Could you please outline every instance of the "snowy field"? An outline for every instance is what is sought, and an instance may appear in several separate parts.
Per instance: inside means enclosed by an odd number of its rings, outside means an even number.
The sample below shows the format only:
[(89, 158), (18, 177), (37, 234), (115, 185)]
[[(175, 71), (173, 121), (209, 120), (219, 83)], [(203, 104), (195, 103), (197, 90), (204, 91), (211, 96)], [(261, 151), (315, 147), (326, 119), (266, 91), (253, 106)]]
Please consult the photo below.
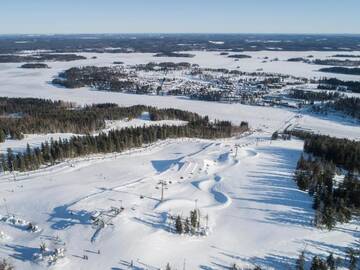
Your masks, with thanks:
[[(45, 243), (49, 248), (66, 247), (66, 256), (50, 269), (163, 269), (168, 262), (176, 269), (197, 269), (210, 270), (225, 269), (234, 263), (246, 267), (260, 265), (267, 269), (290, 269), (301, 250), (306, 249), (309, 255), (333, 253), (337, 256), (343, 256), (346, 248), (360, 238), (358, 219), (347, 225), (340, 225), (330, 232), (314, 228), (311, 223), (313, 217), (312, 200), (307, 194), (298, 190), (292, 175), (303, 146), (300, 140), (270, 142), (269, 138), (274, 131), (287, 127), (307, 129), (319, 133), (360, 140), (360, 126), (356, 123), (333, 116), (324, 116), (288, 109), (197, 101), (182, 97), (136, 95), (97, 91), (86, 88), (76, 89), (66, 89), (53, 86), (49, 82), (60, 72), (73, 66), (90, 65), (109, 65), (114, 61), (122, 61), (126, 64), (171, 61), (188, 61), (206, 67), (239, 68), (245, 71), (254, 71), (259, 68), (269, 72), (278, 72), (311, 78), (327, 75), (316, 71), (319, 66), (281, 61), (293, 57), (312, 55), (316, 58), (325, 58), (337, 52), (243, 52), (254, 57), (237, 61), (214, 52), (196, 52), (196, 58), (155, 58), (148, 54), (96, 54), (97, 60), (89, 58), (95, 54), (86, 54), (88, 60), (65, 63), (49, 63), (52, 69), (36, 70), (19, 69), (20, 64), (0, 64), (0, 96), (50, 98), (86, 104), (111, 102), (126, 106), (140, 104), (166, 108), (170, 107), (188, 110), (222, 120), (230, 120), (236, 123), (247, 120), (254, 132), (243, 137), (214, 141), (191, 139), (168, 140), (120, 154), (113, 154), (90, 156), (65, 162), (33, 172), (0, 175), (0, 218), (9, 214), (20, 220), (35, 223), (39, 228), (34, 232), (26, 231), (21, 222), (0, 221), (0, 257), (9, 257), (18, 269), (47, 269), (47, 261), (34, 259), (34, 254), (39, 253), (40, 244)], [(203, 216), (208, 216), (209, 235), (201, 237), (181, 236), (171, 232), (169, 214), (187, 216), (196, 205)], [(26, 142), (35, 147), (46, 139), (67, 138), (73, 134), (26, 135), (23, 141), (8, 141), (0, 145), (1, 153), (9, 147), (19, 150), (26, 148)], [(107, 122), (106, 129), (155, 124), (185, 124), (178, 121), (150, 122), (145, 113), (139, 120)], [(124, 207), (124, 211), (113, 217), (109, 216), (107, 225), (98, 231), (89, 218), (96, 213), (109, 213), (112, 207)], [(161, 180), (169, 182), (160, 202), (161, 191), (158, 184)], [(332, 75), (342, 79), (360, 80), (359, 76)], [(277, 62), (262, 63), (264, 56), (281, 59)]]
[[(0, 176), (1, 197), (6, 199), (7, 210), (18, 218), (35, 222), (39, 228), (38, 232), (29, 232), (16, 225), (0, 223), (0, 227), (7, 237), (1, 243), (1, 254), (12, 257), (19, 269), (44, 269), (44, 262), (33, 263), (33, 254), (39, 251), (40, 242), (44, 242), (50, 247), (66, 245), (66, 258), (59, 261), (53, 269), (127, 269), (133, 260), (136, 269), (158, 269), (170, 262), (177, 269), (182, 269), (185, 260), (187, 269), (223, 269), (235, 262), (243, 266), (261, 265), (269, 269), (285, 269), (293, 263), (299, 251), (305, 248), (309, 252), (326, 254), (331, 251), (338, 255), (343, 255), (345, 246), (354, 242), (359, 236), (354, 223), (338, 227), (331, 232), (315, 229), (311, 224), (313, 214), (311, 198), (306, 193), (299, 191), (292, 179), (292, 173), (302, 149), (302, 142), (295, 140), (287, 142), (269, 142), (262, 133), (257, 133), (244, 138), (215, 141), (191, 140), (169, 140), (144, 149), (115, 156), (110, 154), (102, 158), (87, 158), (37, 173), (17, 175), (17, 181), (13, 182), (13, 175)], [(209, 215), (209, 235), (202, 237), (181, 236), (169, 231), (168, 214), (187, 214), (196, 204), (202, 215)], [(113, 206), (126, 208), (99, 232), (91, 224), (90, 215), (96, 211), (106, 211)], [(160, 203), (160, 190), (155, 188), (161, 179), (171, 182), (165, 192), (164, 201)], [(235, 143), (240, 145), (237, 156), (234, 147)], [(83, 260), (83, 255), (88, 255), (88, 260)]]

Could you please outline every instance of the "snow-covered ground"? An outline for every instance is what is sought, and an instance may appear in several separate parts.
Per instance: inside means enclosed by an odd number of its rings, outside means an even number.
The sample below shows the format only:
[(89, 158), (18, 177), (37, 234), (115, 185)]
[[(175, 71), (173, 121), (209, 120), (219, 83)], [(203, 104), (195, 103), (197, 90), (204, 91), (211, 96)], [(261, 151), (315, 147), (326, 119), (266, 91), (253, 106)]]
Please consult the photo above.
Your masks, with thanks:
[[(60, 167), (45, 170), (41, 173), (28, 173), (17, 176), (17, 182), (13, 181), (13, 175), (0, 176), (0, 196), (5, 199), (7, 211), (19, 218), (33, 222), (38, 226), (39, 232), (30, 232), (8, 223), (0, 222), (0, 229), (7, 237), (1, 241), (1, 254), (11, 256), (19, 269), (44, 269), (43, 263), (34, 263), (32, 255), (39, 252), (39, 246), (43, 242), (50, 246), (66, 246), (66, 258), (60, 260), (54, 269), (127, 269), (132, 261), (136, 269), (157, 269), (169, 262), (177, 269), (181, 269), (185, 261), (186, 269), (222, 269), (234, 263), (244, 266), (261, 265), (269, 269), (285, 269), (293, 263), (300, 250), (306, 248), (308, 252), (325, 254), (330, 251), (343, 256), (344, 247), (354, 242), (358, 235), (355, 224), (340, 226), (331, 232), (315, 229), (311, 224), (313, 213), (311, 199), (307, 193), (299, 191), (292, 179), (292, 173), (302, 149), (302, 142), (297, 140), (270, 142), (263, 133), (255, 133), (247, 137), (217, 141), (195, 140), (170, 140), (159, 143), (142, 150), (90, 159), (84, 158)], [(185, 216), (196, 204), (202, 215), (209, 215), (210, 234), (204, 237), (181, 236), (169, 231), (169, 222), (166, 218), (167, 214), (180, 214)], [(91, 213), (105, 211), (122, 205), (125, 209), (97, 234), (90, 218)], [(161, 203), (160, 190), (156, 188), (160, 179), (170, 182)], [(240, 145), (236, 156), (235, 143)], [(83, 255), (88, 255), (88, 260), (83, 260)]]
[[(22, 152), (26, 150), (28, 143), (31, 148), (40, 147), (41, 143), (48, 142), (52, 140), (64, 139), (68, 139), (74, 136), (81, 136), (81, 134), (67, 133), (54, 133), (50, 134), (25, 134), (23, 139), (21, 140), (6, 139), (5, 142), (0, 144), (0, 153), (6, 153), (8, 148), (10, 148), (15, 152)], [(129, 119), (119, 120), (106, 120), (105, 123), (106, 127), (102, 130), (94, 133), (96, 135), (101, 132), (107, 133), (111, 130), (118, 129), (122, 129), (128, 127), (139, 127), (157, 125), (184, 125), (187, 123), (185, 121), (175, 120), (169, 120), (151, 121), (150, 117), (148, 112), (144, 112), (139, 118), (128, 120)]]
[[(260, 128), (271, 131), (281, 126), (286, 120), (295, 116), (297, 112), (284, 109), (248, 106), (239, 104), (226, 104), (191, 100), (185, 97), (136, 95), (92, 90), (88, 88), (72, 89), (59, 88), (49, 82), (62, 71), (75, 66), (96, 65), (100, 66), (110, 65), (115, 61), (122, 61), (126, 64), (134, 64), (147, 63), (152, 61), (159, 62), (172, 61), (176, 62), (187, 61), (198, 64), (204, 67), (235, 68), (239, 65), (241, 70), (255, 71), (262, 65), (269, 65), (269, 69), (263, 69), (265, 71), (282, 73), (308, 77), (324, 76), (327, 74), (312, 72), (317, 68), (313, 65), (299, 63), (285, 62), (288, 58), (312, 55), (316, 58), (322, 59), (336, 54), (336, 52), (243, 52), (254, 57), (247, 59), (241, 59), (237, 62), (226, 56), (222, 56), (217, 52), (191, 52), (197, 55), (193, 58), (177, 58), (155, 57), (151, 54), (138, 53), (122, 54), (94, 54), (84, 53), (89, 59), (70, 62), (50, 62), (51, 69), (32, 70), (18, 68), (21, 64), (0, 64), (0, 95), (12, 97), (31, 97), (57, 99), (76, 102), (82, 104), (102, 103), (111, 102), (126, 106), (140, 104), (155, 106), (162, 108), (171, 107), (188, 110), (215, 118), (237, 122), (248, 121), (253, 128)], [(315, 116), (307, 116), (300, 122), (307, 126), (311, 127), (315, 125), (317, 130), (322, 133), (331, 134), (336, 128), (336, 135), (343, 137), (358, 138), (360, 133), (360, 127), (356, 125), (349, 125), (335, 118), (319, 118)], [(267, 63), (261, 63), (266, 55), (269, 59), (278, 58), (282, 61)], [(351, 76), (346, 79), (360, 80), (360, 76)], [(332, 74), (332, 77), (344, 78), (340, 75)], [(96, 55), (96, 59), (91, 58)]]
[[(89, 65), (108, 65), (115, 61), (122, 61), (128, 64), (169, 61), (169, 58), (154, 58), (149, 54), (96, 54), (97, 59), (64, 63), (48, 63), (53, 68), (44, 70), (27, 70), (17, 68), (20, 64), (0, 64), (0, 96), (52, 98), (86, 104), (112, 102), (121, 105), (143, 104), (164, 108), (171, 107), (195, 112), (215, 118), (235, 122), (248, 121), (254, 132), (242, 137), (215, 141), (192, 139), (167, 140), (120, 154), (99, 155), (75, 159), (33, 172), (0, 175), (0, 217), (11, 215), (24, 222), (32, 222), (38, 226), (38, 231), (30, 232), (15, 222), (0, 221), (0, 258), (9, 256), (18, 269), (44, 269), (46, 262), (34, 262), (34, 255), (39, 253), (40, 244), (45, 243), (50, 249), (66, 247), (66, 257), (54, 265), (52, 269), (128, 269), (132, 261), (135, 269), (163, 269), (168, 261), (176, 269), (199, 269), (225, 269), (234, 263), (244, 266), (262, 265), (266, 269), (289, 269), (300, 251), (305, 248), (309, 254), (344, 255), (345, 248), (359, 239), (359, 220), (337, 227), (331, 232), (315, 229), (311, 224), (313, 212), (309, 195), (298, 190), (292, 178), (292, 174), (302, 150), (302, 142), (297, 140), (269, 142), (269, 138), (274, 131), (288, 127), (305, 128), (315, 132), (354, 139), (360, 139), (360, 126), (338, 117), (324, 116), (288, 109), (197, 101), (182, 97), (135, 95), (96, 91), (87, 88), (67, 89), (52, 86), (49, 82), (59, 72), (72, 66)], [(281, 72), (304, 77), (324, 76), (313, 71), (318, 67), (311, 65), (281, 61), (261, 64), (265, 56), (282, 59), (311, 55), (320, 58), (336, 54), (331, 52), (249, 52), (253, 59), (242, 59), (238, 62), (214, 52), (197, 52), (195, 58), (171, 58), (170, 61), (188, 61), (209, 67), (235, 68), (238, 64), (242, 70), (254, 71), (263, 67), (264, 71)], [(188, 216), (189, 211), (197, 205), (203, 216), (209, 215), (209, 234), (204, 237), (181, 236), (169, 231), (168, 214)], [(70, 137), (73, 134), (27, 135), (23, 141), (8, 141), (0, 145), (2, 153), (8, 146), (20, 151), (26, 147), (26, 142), (35, 147), (45, 140)], [(185, 124), (179, 121), (167, 121), (151, 122), (145, 114), (138, 120), (108, 122), (105, 131), (114, 128), (154, 124)], [(95, 213), (105, 216), (108, 225), (97, 231), (90, 218)], [(169, 182), (165, 192), (164, 201), (160, 201), (160, 190), (156, 188), (161, 180)], [(121, 208), (126, 208), (119, 215), (111, 217), (111, 207)], [(338, 78), (360, 79), (355, 76), (343, 77)], [(237, 152), (235, 145), (240, 145)]]
[(46, 141), (50, 142), (51, 139), (56, 140), (60, 139), (58, 138), (64, 139), (68, 139), (74, 135), (75, 134), (69, 133), (53, 133), (51, 134), (26, 134), (24, 135), (24, 139), (20, 140), (6, 139), (5, 142), (0, 144), (0, 153), (6, 153), (8, 148), (10, 148), (15, 152), (23, 152), (26, 148), (28, 143), (31, 148), (42, 146), (40, 145)]

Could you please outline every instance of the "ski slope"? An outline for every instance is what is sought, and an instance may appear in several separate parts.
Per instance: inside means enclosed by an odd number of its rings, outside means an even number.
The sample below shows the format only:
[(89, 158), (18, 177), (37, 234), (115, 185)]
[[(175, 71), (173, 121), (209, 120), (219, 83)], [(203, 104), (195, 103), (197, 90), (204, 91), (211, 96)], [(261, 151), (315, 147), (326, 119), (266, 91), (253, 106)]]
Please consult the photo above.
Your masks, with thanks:
[[(33, 254), (39, 251), (40, 242), (45, 242), (50, 246), (55, 245), (55, 240), (65, 243), (66, 255), (53, 269), (127, 269), (133, 260), (136, 269), (163, 269), (168, 261), (177, 269), (181, 269), (185, 261), (187, 269), (221, 269), (236, 263), (244, 267), (261, 264), (266, 269), (285, 269), (293, 263), (299, 251), (306, 247), (309, 252), (320, 253), (333, 252), (340, 255), (345, 251), (342, 247), (353, 243), (359, 235), (356, 231), (357, 224), (339, 226), (331, 232), (315, 229), (311, 223), (313, 215), (311, 198), (306, 193), (299, 191), (291, 177), (302, 148), (302, 141), (270, 142), (263, 133), (256, 133), (242, 138), (214, 141), (189, 139), (164, 141), (145, 148), (121, 154), (79, 159), (56, 168), (50, 168), (40, 173), (18, 174), (15, 182), (12, 175), (0, 176), (0, 196), (4, 198), (9, 212), (19, 218), (35, 222), (41, 230), (32, 233), (12, 225), (0, 222), (0, 228), (7, 236), (1, 243), (0, 254), (10, 256), (19, 269), (44, 269), (44, 263), (33, 263)], [(209, 234), (203, 237), (181, 236), (169, 230), (169, 214), (187, 215), (196, 205), (203, 215), (209, 215)], [(107, 211), (112, 206), (126, 208), (98, 233), (89, 216), (95, 212)], [(160, 190), (156, 189), (161, 179), (169, 182), (163, 201), (160, 201)], [(88, 260), (83, 259), (84, 254), (88, 255)], [(236, 155), (235, 144), (239, 147)]]

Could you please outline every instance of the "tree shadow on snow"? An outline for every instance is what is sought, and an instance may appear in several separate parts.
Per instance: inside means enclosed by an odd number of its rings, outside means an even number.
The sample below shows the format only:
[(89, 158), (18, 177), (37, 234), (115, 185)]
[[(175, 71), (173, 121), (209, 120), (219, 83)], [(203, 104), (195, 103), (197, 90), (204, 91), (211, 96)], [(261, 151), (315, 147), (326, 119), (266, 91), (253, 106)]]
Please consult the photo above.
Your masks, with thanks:
[(167, 222), (167, 213), (165, 212), (162, 213), (146, 214), (143, 215), (143, 218), (138, 217), (134, 217), (134, 220), (138, 222), (148, 226), (155, 229), (159, 229), (164, 230), (170, 232), (171, 230), (171, 228)]
[(85, 225), (89, 225), (91, 224), (90, 219), (91, 214), (88, 211), (84, 210), (77, 211), (71, 210), (69, 210), (69, 205), (65, 204), (66, 205), (59, 206), (54, 208), (52, 213), (50, 213), (50, 218), (49, 216), (48, 222), (54, 222), (51, 226), (52, 229), (59, 230), (63, 230), (69, 227), (79, 224)]
[[(275, 157), (275, 161), (268, 162), (264, 160), (264, 164), (258, 164), (258, 171), (250, 171), (247, 177), (250, 178), (250, 186), (240, 186), (239, 189), (248, 190), (249, 195), (245, 197), (232, 197), (233, 200), (237, 200), (245, 202), (254, 202), (259, 204), (258, 211), (266, 211), (265, 219), (267, 223), (280, 224), (288, 224), (306, 227), (311, 227), (313, 218), (312, 199), (306, 192), (299, 190), (293, 178), (293, 173), (301, 152), (302, 151), (277, 147), (270, 148), (260, 148), (260, 151)], [(281, 209), (285, 207), (288, 209), (281, 210), (277, 206), (281, 206)]]
[(202, 265), (201, 269), (207, 270), (218, 269), (231, 269), (232, 264), (235, 263), (242, 267), (241, 269), (252, 269), (256, 266), (260, 266), (263, 269), (294, 269), (296, 258), (291, 258), (284, 256), (273, 254), (269, 254), (263, 257), (254, 256), (250, 257), (245, 257), (230, 251), (223, 249), (219, 248), (212, 246), (219, 251), (219, 257), (214, 257), (212, 262), (210, 266), (208, 265)]
[(33, 255), (40, 252), (40, 249), (38, 248), (28, 247), (20, 245), (10, 245), (6, 244), (5, 247), (12, 250), (15, 253), (8, 255), (11, 257), (17, 260), (24, 261), (33, 261), (34, 258)]
[(167, 160), (153, 160), (151, 161), (152, 165), (157, 172), (160, 173), (164, 172), (170, 169), (173, 165), (178, 164), (179, 164), (179, 168), (180, 167), (184, 164), (179, 161), (183, 158), (177, 158), (179, 159)]

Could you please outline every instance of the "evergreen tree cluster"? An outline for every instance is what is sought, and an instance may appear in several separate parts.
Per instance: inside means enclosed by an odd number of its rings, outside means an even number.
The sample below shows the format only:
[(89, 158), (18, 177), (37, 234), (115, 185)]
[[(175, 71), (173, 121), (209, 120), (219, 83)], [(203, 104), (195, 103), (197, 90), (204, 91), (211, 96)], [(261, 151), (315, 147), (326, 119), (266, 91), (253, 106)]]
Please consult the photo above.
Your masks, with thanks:
[[(304, 147), (304, 151), (309, 156), (306, 160), (302, 154), (299, 160), (295, 173), (295, 180), (298, 186), (301, 190), (308, 191), (309, 195), (314, 197), (313, 208), (316, 210), (314, 220), (315, 226), (320, 226), (325, 225), (326, 228), (331, 229), (335, 226), (337, 222), (345, 223), (350, 221), (353, 213), (357, 213), (360, 209), (360, 181), (358, 172), (360, 171), (360, 142), (337, 138), (321, 135), (317, 135), (301, 131), (288, 131), (288, 132), (305, 140)], [(343, 181), (337, 183), (334, 179), (335, 174), (339, 167), (348, 171)]]
[(292, 130), (290, 131), (284, 131), (287, 133), (295, 136), (305, 140), (304, 147), (304, 151), (307, 153), (330, 162), (332, 162), (337, 166), (341, 167), (349, 171), (360, 172), (360, 142), (352, 140), (340, 138), (332, 137), (325, 135), (314, 134), (304, 131)]
[(326, 104), (326, 108), (327, 108), (345, 113), (345, 114), (357, 119), (360, 119), (360, 98), (356, 97), (343, 97), (345, 98), (338, 99), (333, 102), (330, 102)]
[(175, 229), (178, 234), (203, 235), (205, 232), (201, 226), (200, 215), (200, 211), (197, 209), (193, 209), (195, 210), (190, 211), (190, 216), (183, 219), (180, 215), (176, 216), (175, 221)]
[(331, 253), (325, 258), (321, 258), (320, 256), (316, 255), (311, 258), (310, 268), (306, 268), (306, 262), (305, 251), (302, 251), (299, 255), (297, 261), (296, 259), (295, 268), (297, 270), (303, 270), (307, 269), (312, 270), (335, 270), (343, 266), (347, 266), (347, 269), (352, 270), (357, 270), (359, 257), (360, 253), (352, 248), (348, 248), (346, 252), (346, 258), (336, 257)]
[(135, 83), (126, 72), (122, 69), (118, 67), (106, 67), (88, 66), (83, 67), (77, 67), (71, 68), (59, 74), (58, 78), (55, 78), (52, 82), (53, 84), (57, 84), (67, 88), (78, 88), (87, 86), (95, 88), (99, 90), (122, 91), (127, 89), (131, 89), (135, 88)]
[(323, 101), (334, 100), (340, 98), (342, 95), (336, 92), (332, 92), (322, 91), (318, 92), (312, 91), (307, 91), (296, 89), (292, 89), (288, 94), (290, 98), (301, 99), (307, 101), (311, 103), (317, 101)]
[(73, 158), (91, 154), (122, 152), (129, 149), (169, 138), (192, 137), (210, 139), (229, 137), (235, 133), (247, 131), (245, 127), (233, 127), (230, 122), (224, 121), (216, 121), (212, 123), (205, 121), (202, 119), (182, 126), (161, 126), (139, 127), (135, 128), (131, 127), (119, 130), (113, 130), (106, 133), (101, 133), (96, 136), (91, 135), (79, 136), (74, 136), (69, 139), (52, 140), (41, 144), (41, 147), (37, 147), (32, 149), (28, 146), (24, 153), (14, 154), (10, 148), (6, 155), (1, 155), (1, 163), (2, 171), (27, 171), (39, 169), (43, 165), (52, 165), (65, 159)]
[(330, 79), (324, 78), (319, 81), (318, 89), (332, 90), (336, 90), (340, 88), (349, 90), (350, 91), (356, 93), (360, 93), (360, 82), (358, 81), (345, 81), (334, 78), (328, 78)]
[(345, 223), (350, 221), (352, 217), (352, 213), (360, 210), (360, 183), (359, 178), (352, 173), (348, 173), (340, 184), (334, 181), (334, 177), (336, 168), (333, 163), (318, 159), (313, 160), (310, 158), (306, 160), (302, 155), (295, 170), (295, 180), (300, 190), (308, 191), (309, 195), (313, 197), (313, 207), (315, 210), (314, 224), (319, 227), (324, 226), (330, 230), (335, 226), (337, 222)]
[(8, 137), (15, 139), (22, 139), (24, 133), (30, 134), (41, 133), (75, 133), (80, 134), (91, 133), (105, 127), (105, 120), (110, 120), (129, 119), (138, 117), (144, 112), (149, 112), (151, 120), (157, 120), (174, 119), (186, 121), (193, 121), (208, 122), (208, 117), (202, 117), (197, 114), (185, 111), (173, 109), (158, 109), (151, 107), (139, 105), (128, 107), (119, 107), (115, 104), (100, 104), (89, 106), (79, 107), (72, 103), (68, 103), (61, 101), (54, 101), (41, 99), (27, 98), (10, 98), (0, 97), (0, 113), (3, 117), (0, 117), (0, 142), (2, 142)]

